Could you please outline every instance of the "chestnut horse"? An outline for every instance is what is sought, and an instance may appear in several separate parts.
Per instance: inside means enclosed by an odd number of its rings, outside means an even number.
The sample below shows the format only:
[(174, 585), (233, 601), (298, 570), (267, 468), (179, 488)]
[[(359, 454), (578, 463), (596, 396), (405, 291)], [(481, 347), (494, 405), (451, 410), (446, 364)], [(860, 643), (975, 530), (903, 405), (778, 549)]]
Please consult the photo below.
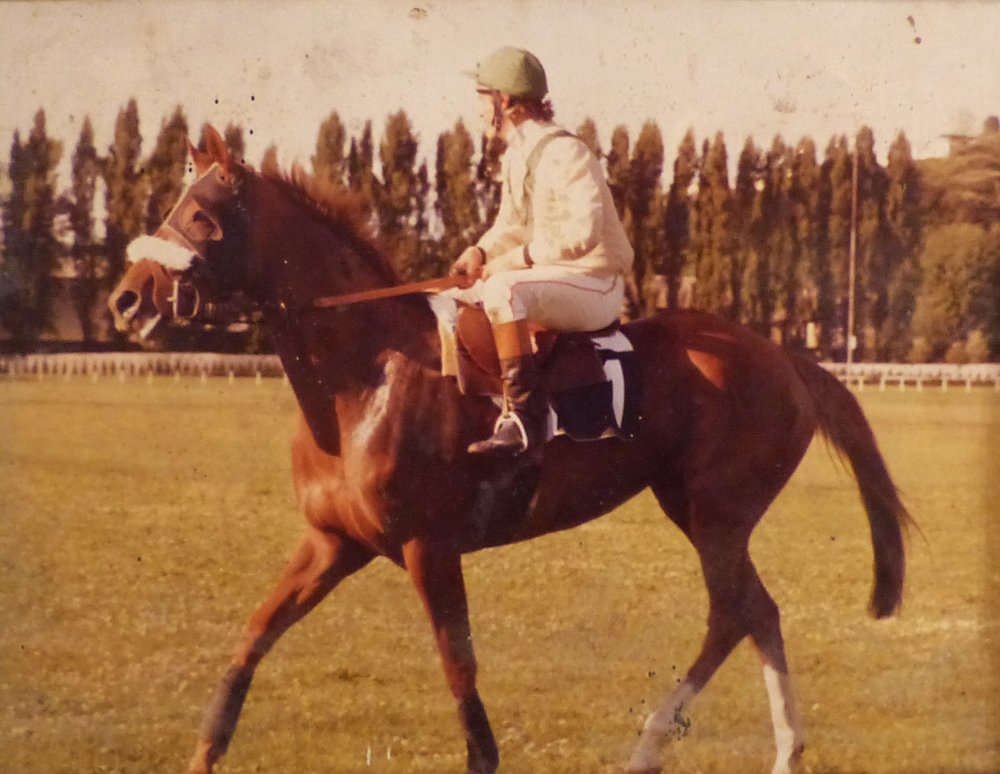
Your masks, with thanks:
[(903, 529), (909, 521), (862, 410), (850, 391), (820, 366), (717, 316), (691, 311), (665, 312), (622, 326), (640, 360), (641, 425), (631, 441), (614, 438), (582, 443), (558, 436), (545, 445), (541, 465), (516, 456), (493, 458), (467, 454), (468, 443), (487, 436), (499, 412), (492, 399), (460, 393), (453, 378), (442, 376), (438, 327), (426, 296), (412, 295), (341, 305), (316, 303), (322, 297), (394, 286), (397, 279), (343, 194), (322, 193), (305, 175), (261, 175), (235, 161), (209, 126), (207, 152), (192, 151), (197, 177), (155, 235), (138, 238), (129, 249), (134, 262), (109, 301), (120, 328), (151, 328), (160, 319), (194, 315), (200, 298), (213, 297), (220, 305), (242, 298), (264, 315), (303, 415), (292, 449), (294, 484), (307, 522), (305, 534), (272, 593), (250, 618), (204, 721), (189, 772), (210, 772), (228, 747), (255, 671), (278, 638), (345, 579), (381, 555), (407, 570), (425, 606), (467, 745), (467, 771), (484, 774), (498, 770), (499, 752), (479, 693), (462, 567), (462, 553), (524, 540), (576, 526), (605, 514), (648, 487), (699, 555), (709, 600), (707, 631), (701, 651), (681, 682), (648, 717), (627, 767), (630, 772), (660, 772), (662, 751), (686, 707), (738, 644), (748, 636), (762, 659), (777, 748), (774, 772), (788, 771), (798, 763), (805, 743), (792, 692), (777, 607), (758, 575), (747, 549), (752, 530), (795, 470), (817, 430), (849, 460), (867, 513), (874, 552), (873, 616), (889, 616), (900, 606), (905, 568)]

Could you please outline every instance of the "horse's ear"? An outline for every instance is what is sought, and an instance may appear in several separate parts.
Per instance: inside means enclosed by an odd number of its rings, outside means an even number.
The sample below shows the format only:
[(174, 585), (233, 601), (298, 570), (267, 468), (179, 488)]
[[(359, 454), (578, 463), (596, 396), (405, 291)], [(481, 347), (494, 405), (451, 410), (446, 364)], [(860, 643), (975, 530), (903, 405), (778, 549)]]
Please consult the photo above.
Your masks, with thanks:
[(196, 175), (200, 176), (211, 166), (214, 161), (210, 154), (200, 151), (188, 138), (188, 149), (195, 167)]
[(206, 124), (203, 131), (208, 155), (225, 170), (229, 171), (231, 159), (229, 150), (224, 140), (215, 128), (208, 124)]

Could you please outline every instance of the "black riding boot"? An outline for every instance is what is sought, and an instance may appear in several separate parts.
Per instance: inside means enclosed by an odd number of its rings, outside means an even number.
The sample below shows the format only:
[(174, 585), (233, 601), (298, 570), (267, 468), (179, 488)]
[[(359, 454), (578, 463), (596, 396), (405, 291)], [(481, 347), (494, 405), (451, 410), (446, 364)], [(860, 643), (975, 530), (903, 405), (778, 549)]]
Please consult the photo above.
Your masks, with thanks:
[(503, 390), (504, 410), (495, 425), (492, 437), (472, 444), (467, 448), (470, 453), (508, 452), (517, 453), (539, 448), (544, 442), (544, 422), (547, 410), (547, 403), (538, 385), (538, 372), (534, 357), (530, 354), (523, 354), (516, 357), (501, 359), (501, 378)]

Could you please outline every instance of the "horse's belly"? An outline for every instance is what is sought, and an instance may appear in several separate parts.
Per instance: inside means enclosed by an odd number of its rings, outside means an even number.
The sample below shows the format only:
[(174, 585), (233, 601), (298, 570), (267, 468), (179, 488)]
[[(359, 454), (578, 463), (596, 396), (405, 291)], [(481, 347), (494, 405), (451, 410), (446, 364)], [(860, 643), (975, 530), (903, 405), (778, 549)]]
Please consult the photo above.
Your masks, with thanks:
[(640, 440), (625, 441), (618, 439), (581, 443), (558, 438), (546, 449), (546, 461), (537, 495), (517, 534), (518, 541), (555, 531), (571, 528), (607, 514), (644, 489), (650, 483), (647, 468), (639, 453)]

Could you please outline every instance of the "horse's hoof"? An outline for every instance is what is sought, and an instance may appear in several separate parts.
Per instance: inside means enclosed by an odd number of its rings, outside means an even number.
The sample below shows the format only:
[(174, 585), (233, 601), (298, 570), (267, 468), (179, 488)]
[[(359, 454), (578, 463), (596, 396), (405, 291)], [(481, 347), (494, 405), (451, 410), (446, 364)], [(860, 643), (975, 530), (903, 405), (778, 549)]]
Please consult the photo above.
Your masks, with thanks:
[(663, 769), (661, 763), (655, 762), (656, 758), (642, 754), (637, 750), (625, 767), (625, 774), (663, 774)]
[(499, 760), (496, 759), (480, 758), (469, 759), (467, 763), (467, 774), (495, 774), (499, 768)]
[(214, 765), (218, 760), (220, 756), (212, 751), (212, 743), (207, 741), (199, 740), (194, 753), (188, 764), (185, 774), (213, 774)]
[(792, 752), (786, 759), (780, 759), (776, 761), (772, 769), (771, 774), (794, 774), (803, 770), (802, 761), (805, 747), (804, 743), (799, 743)]

